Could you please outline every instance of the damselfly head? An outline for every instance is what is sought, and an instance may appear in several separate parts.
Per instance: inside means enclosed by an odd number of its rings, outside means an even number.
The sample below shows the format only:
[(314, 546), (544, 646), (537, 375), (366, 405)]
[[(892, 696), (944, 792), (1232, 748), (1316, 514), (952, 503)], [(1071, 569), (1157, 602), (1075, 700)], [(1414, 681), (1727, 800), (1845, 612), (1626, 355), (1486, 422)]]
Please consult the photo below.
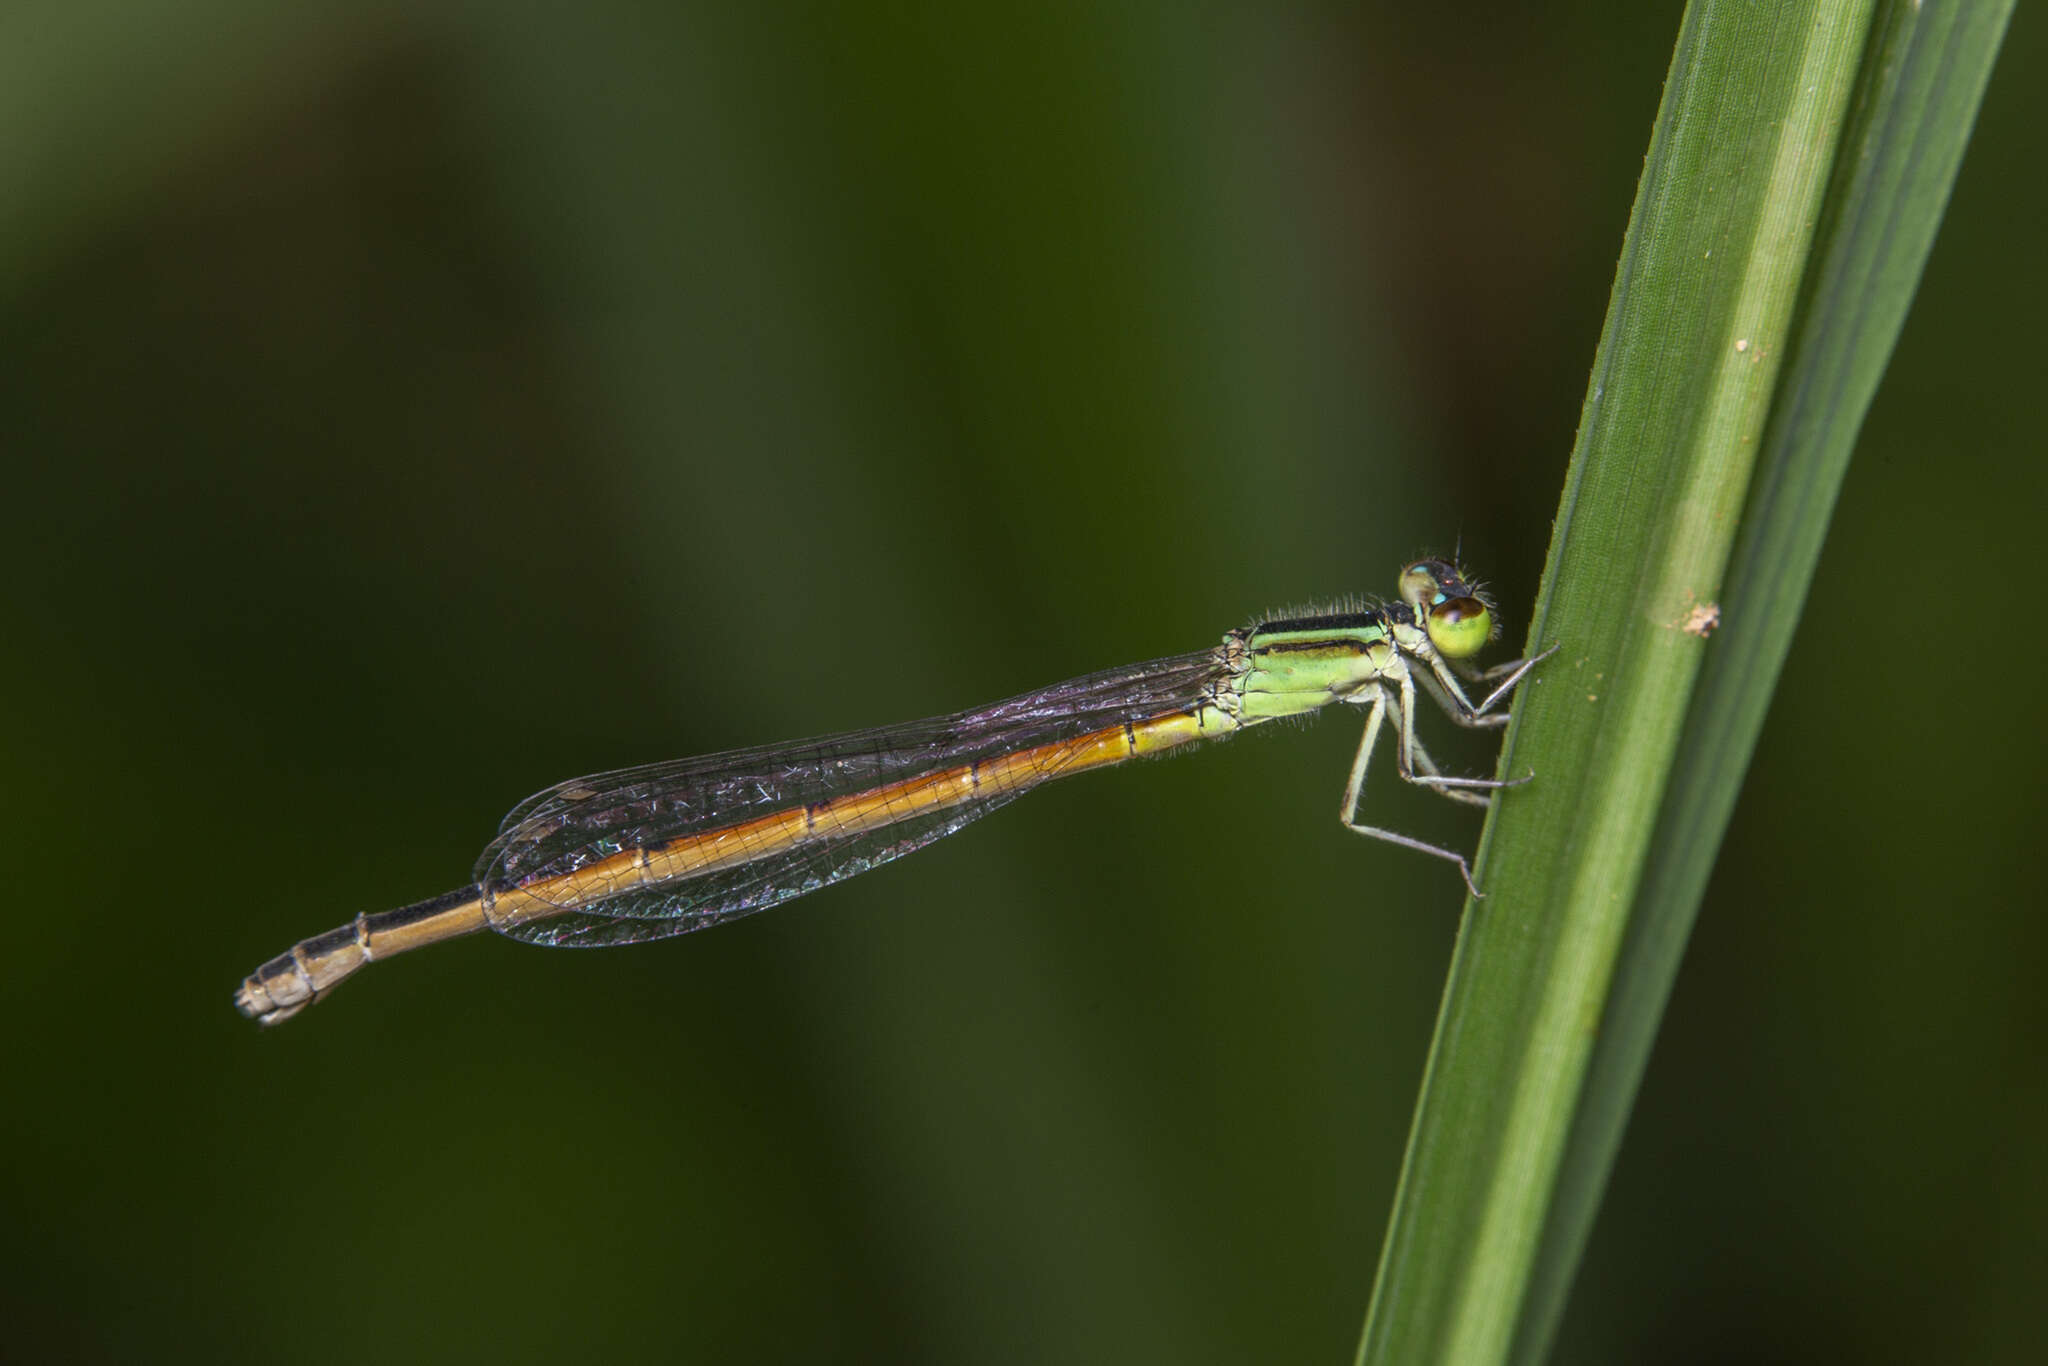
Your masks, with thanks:
[(1500, 633), (1491, 603), (1479, 586), (1467, 580), (1457, 565), (1444, 560), (1424, 559), (1411, 562), (1400, 576), (1401, 597), (1422, 617), (1431, 642), (1446, 658), (1463, 659), (1476, 654)]

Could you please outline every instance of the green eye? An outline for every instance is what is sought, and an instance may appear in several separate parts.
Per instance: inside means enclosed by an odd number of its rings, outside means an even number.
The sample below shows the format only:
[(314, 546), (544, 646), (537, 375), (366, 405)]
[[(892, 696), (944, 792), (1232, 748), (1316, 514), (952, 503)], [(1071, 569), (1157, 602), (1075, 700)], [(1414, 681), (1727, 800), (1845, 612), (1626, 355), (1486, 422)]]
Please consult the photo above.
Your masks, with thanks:
[(1434, 646), (1447, 659), (1464, 659), (1478, 653), (1491, 639), (1493, 628), (1491, 614), (1483, 602), (1472, 596), (1442, 602), (1430, 610), (1427, 619), (1427, 633)]

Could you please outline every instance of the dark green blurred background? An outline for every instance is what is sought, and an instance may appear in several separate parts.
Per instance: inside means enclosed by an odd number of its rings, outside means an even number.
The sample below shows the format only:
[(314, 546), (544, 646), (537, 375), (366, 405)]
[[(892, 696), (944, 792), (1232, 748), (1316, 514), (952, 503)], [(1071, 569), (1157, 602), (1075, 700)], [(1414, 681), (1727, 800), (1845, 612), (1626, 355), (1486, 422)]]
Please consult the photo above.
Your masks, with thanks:
[[(24, 1), (0, 46), (0, 436), (7, 450), (5, 804), (11, 834), (0, 1354), (25, 1360), (1347, 1361), (1360, 1325), (1460, 904), (1452, 875), (1337, 828), (1351, 720), (1055, 788), (907, 862), (733, 928), (636, 951), (550, 954), (486, 937), (400, 960), (268, 1036), (231, 1012), (237, 980), (298, 937), (456, 885), (512, 801), (568, 774), (948, 711), (1109, 664), (1199, 647), (1265, 607), (1388, 590), (1401, 557), (1455, 545), (1495, 582), (1519, 645), (1679, 6), (1052, 6), (1004, 19), (943, 4), (698, 13), (603, 3), (515, 18), (493, 6)], [(2031, 1360), (2044, 1268), (2043, 650), (2037, 617), (2048, 97), (2039, 14), (2022, 11), (1857, 463), (1558, 1348), (1562, 1361)], [(1371, 810), (1417, 832), (1469, 845), (1477, 821), (1403, 791)]]

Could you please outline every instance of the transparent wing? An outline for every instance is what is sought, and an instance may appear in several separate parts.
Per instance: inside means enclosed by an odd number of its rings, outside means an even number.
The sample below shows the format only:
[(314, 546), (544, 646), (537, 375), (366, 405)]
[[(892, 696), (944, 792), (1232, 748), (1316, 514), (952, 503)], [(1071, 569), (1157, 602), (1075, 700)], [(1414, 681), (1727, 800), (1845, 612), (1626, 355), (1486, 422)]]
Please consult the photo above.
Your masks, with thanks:
[(885, 826), (835, 835), (821, 826), (814, 837), (750, 860), (603, 897), (547, 898), (547, 885), (632, 849), (646, 849), (784, 811), (1043, 746), (1194, 705), (1228, 672), (1217, 649), (1091, 674), (974, 710), (863, 732), (643, 766), (564, 782), (534, 795), (510, 811), (476, 867), (477, 883), (492, 893), (516, 889), (562, 907), (563, 913), (499, 928), (513, 938), (553, 945), (616, 944), (665, 937), (724, 922), (865, 871), (941, 838), (1061, 771), (1061, 761), (1051, 758), (1006, 791), (939, 809), (917, 811)]
[(739, 866), (720, 869), (656, 888), (634, 890), (542, 919), (496, 926), (502, 934), (521, 941), (555, 947), (597, 947), (639, 943), (672, 937), (734, 920), (876, 867), (954, 832), (1030, 789), (1020, 788), (997, 797), (915, 817), (887, 827), (848, 837), (804, 844)]

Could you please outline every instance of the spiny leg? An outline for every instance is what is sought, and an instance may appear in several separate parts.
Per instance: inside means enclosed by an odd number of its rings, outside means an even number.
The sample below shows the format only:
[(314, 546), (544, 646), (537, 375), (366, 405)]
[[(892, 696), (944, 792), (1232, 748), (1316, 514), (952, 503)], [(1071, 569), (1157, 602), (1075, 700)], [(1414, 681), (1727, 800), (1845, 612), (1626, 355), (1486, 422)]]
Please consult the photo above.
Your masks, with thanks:
[(1434, 649), (1411, 652), (1428, 665), (1428, 671), (1418, 676), (1433, 698), (1453, 721), (1466, 728), (1479, 729), (1495, 728), (1507, 725), (1506, 713), (1494, 714), (1490, 711), (1520, 680), (1537, 659), (1512, 661), (1507, 667), (1512, 674), (1479, 704), (1473, 704), (1460, 685), (1459, 677), (1473, 682), (1486, 681), (1486, 677), (1457, 661), (1448, 660)]
[(1430, 670), (1416, 672), (1415, 677), (1446, 716), (1456, 724), (1467, 729), (1494, 729), (1506, 726), (1510, 718), (1507, 713), (1481, 714), (1469, 704), (1460, 691), (1455, 697), (1437, 677), (1440, 662), (1432, 660)]
[(1513, 673), (1525, 671), (1527, 666), (1540, 662), (1556, 652), (1562, 646), (1559, 642), (1533, 656), (1506, 661), (1480, 669), (1468, 663), (1461, 662), (1455, 666), (1468, 681), (1478, 683), (1489, 683)]
[(1398, 750), (1401, 775), (1406, 781), (1428, 787), (1454, 799), (1457, 795), (1448, 789), (1476, 789), (1489, 790), (1517, 786), (1530, 780), (1533, 774), (1510, 780), (1468, 778), (1444, 776), (1425, 758), (1427, 766), (1423, 774), (1415, 772), (1414, 752), (1421, 747), (1414, 728), (1414, 688), (1411, 677), (1403, 677), (1400, 683), (1399, 743)]
[(1348, 829), (1366, 836), (1450, 861), (1457, 866), (1470, 893), (1475, 899), (1484, 896), (1473, 882), (1468, 862), (1461, 854), (1385, 829), (1359, 823), (1356, 818), (1366, 774), (1387, 706), (1387, 696), (1384, 688), (1376, 688), (1360, 746), (1357, 752), (1340, 808), (1340, 822)]
[(1562, 647), (1560, 642), (1532, 656), (1507, 662), (1470, 676), (1470, 682), (1490, 683), (1497, 679), (1502, 680), (1474, 710), (1480, 714), (1487, 713), (1518, 684), (1525, 675), (1538, 664), (1556, 653)]
[[(1421, 678), (1434, 699), (1457, 724), (1470, 728), (1492, 728), (1506, 725), (1506, 714), (1492, 714), (1492, 709), (1502, 701), (1534, 666), (1556, 652), (1561, 646), (1554, 645), (1548, 649), (1528, 658), (1511, 661), (1482, 672), (1458, 661), (1447, 660), (1435, 650), (1413, 652), (1428, 664), (1428, 673)], [(1457, 681), (1461, 677), (1469, 682), (1484, 683), (1502, 679), (1480, 703), (1473, 704)]]
[(1426, 776), (1422, 778), (1410, 777), (1409, 781), (1415, 782), (1444, 797), (1484, 809), (1490, 806), (1490, 795), (1485, 792), (1476, 792), (1457, 787), (1436, 785), (1427, 780), (1443, 777), (1442, 771), (1429, 755), (1419, 735), (1412, 736), (1413, 762)]

